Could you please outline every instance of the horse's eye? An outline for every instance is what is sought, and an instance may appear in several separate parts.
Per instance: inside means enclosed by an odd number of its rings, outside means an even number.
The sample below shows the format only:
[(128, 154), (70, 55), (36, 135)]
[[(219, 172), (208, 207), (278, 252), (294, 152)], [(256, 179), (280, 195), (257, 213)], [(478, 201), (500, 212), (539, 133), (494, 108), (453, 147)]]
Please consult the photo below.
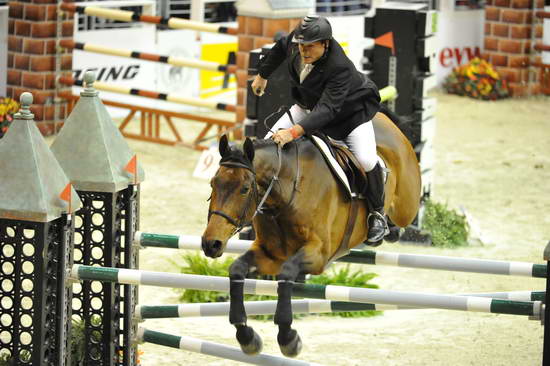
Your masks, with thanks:
[(249, 187), (247, 186), (243, 186), (241, 189), (240, 193), (242, 194), (246, 194), (249, 190)]

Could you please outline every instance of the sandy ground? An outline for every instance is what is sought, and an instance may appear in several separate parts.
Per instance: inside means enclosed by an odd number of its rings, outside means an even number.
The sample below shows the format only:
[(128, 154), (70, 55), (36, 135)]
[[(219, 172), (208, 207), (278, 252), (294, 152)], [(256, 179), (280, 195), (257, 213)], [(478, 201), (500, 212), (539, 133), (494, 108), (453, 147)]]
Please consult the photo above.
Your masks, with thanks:
[[(387, 251), (535, 262), (542, 262), (543, 249), (550, 236), (550, 152), (550, 98), (540, 98), (485, 102), (434, 93), (438, 100), (434, 198), (453, 207), (464, 206), (479, 226), (486, 242), (457, 250), (450, 250), (386, 243), (378, 248)], [(386, 312), (381, 317), (350, 319), (309, 316), (294, 323), (304, 342), (304, 347), (299, 359), (331, 365), (541, 365), (543, 329), (539, 322), (516, 316), (437, 310), (400, 310)], [(191, 177), (200, 153), (183, 148), (168, 147), (130, 140), (130, 145), (139, 155), (148, 176), (142, 186), (141, 229), (147, 232), (200, 235), (205, 227), (209, 186), (206, 181)], [(483, 292), (544, 289), (544, 280), (537, 279), (372, 266), (368, 269), (380, 275), (374, 280), (382, 289), (440, 293)], [(148, 320), (142, 325), (150, 329), (238, 346), (233, 337), (235, 331), (226, 318), (188, 318), (171, 320)], [(148, 344), (140, 345), (142, 364), (146, 366), (235, 365), (239, 363)], [(141, 252), (141, 269), (177, 272), (176, 262), (181, 260), (177, 252), (166, 249), (146, 249)], [(177, 295), (172, 289), (140, 287), (140, 304), (168, 304), (177, 302)], [(270, 322), (250, 321), (264, 340), (264, 352), (280, 356), (276, 340), (276, 327)], [(185, 135), (197, 128), (179, 124)]]

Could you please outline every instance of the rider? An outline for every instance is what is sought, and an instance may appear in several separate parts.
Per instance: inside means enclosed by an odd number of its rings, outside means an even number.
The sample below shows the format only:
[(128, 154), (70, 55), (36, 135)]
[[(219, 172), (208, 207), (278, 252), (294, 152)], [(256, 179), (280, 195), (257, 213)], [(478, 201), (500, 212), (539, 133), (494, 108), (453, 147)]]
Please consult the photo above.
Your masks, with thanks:
[(335, 139), (343, 141), (355, 155), (366, 172), (368, 181), (367, 196), (373, 207), (373, 211), (368, 216), (369, 231), (367, 240), (374, 243), (379, 242), (387, 232), (387, 225), (384, 213), (384, 184), (383, 171), (378, 161), (372, 118), (379, 110), (380, 97), (376, 85), (356, 68), (338, 43), (333, 39), (331, 26), (326, 18), (318, 16), (306, 16), (289, 36), (280, 38), (262, 61), (259, 71), (252, 84), (252, 91), (259, 96), (263, 94), (267, 84), (267, 80), (277, 67), (287, 58), (292, 96), (296, 103), (288, 110), (296, 124), (294, 125), (286, 112), (271, 129), (276, 133), (267, 133), (266, 138), (271, 137), (276, 143), (283, 145), (307, 133), (318, 130)]

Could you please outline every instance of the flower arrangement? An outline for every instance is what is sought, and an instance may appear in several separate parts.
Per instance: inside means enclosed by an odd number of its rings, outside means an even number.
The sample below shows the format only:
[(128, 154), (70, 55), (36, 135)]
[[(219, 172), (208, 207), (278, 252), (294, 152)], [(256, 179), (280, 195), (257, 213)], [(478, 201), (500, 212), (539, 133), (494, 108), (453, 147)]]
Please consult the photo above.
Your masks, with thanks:
[(18, 102), (16, 100), (9, 98), (0, 98), (0, 138), (4, 136), (8, 129), (13, 119), (13, 115), (18, 111), (20, 107)]
[(452, 72), (446, 79), (443, 86), (448, 93), (471, 97), (476, 99), (489, 100), (494, 100), (504, 98), (509, 96), (509, 92), (506, 81), (501, 79), (498, 73), (495, 71), (490, 63), (478, 57), (476, 57), (466, 64), (454, 68)]

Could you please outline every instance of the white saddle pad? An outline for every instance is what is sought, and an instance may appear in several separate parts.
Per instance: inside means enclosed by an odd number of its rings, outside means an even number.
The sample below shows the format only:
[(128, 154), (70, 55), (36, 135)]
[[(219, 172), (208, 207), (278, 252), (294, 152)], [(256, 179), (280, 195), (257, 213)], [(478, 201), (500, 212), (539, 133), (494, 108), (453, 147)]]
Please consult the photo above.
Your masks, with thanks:
[[(331, 153), (329, 148), (325, 142), (320, 138), (316, 136), (312, 136), (312, 140), (319, 149), (333, 174), (337, 180), (344, 188), (350, 198), (354, 198), (358, 195), (352, 193), (348, 179), (345, 173), (341, 167)], [(380, 165), (383, 169), (384, 173), (384, 180), (388, 179), (387, 178), (387, 171), (385, 163), (378, 155), (378, 160)]]

